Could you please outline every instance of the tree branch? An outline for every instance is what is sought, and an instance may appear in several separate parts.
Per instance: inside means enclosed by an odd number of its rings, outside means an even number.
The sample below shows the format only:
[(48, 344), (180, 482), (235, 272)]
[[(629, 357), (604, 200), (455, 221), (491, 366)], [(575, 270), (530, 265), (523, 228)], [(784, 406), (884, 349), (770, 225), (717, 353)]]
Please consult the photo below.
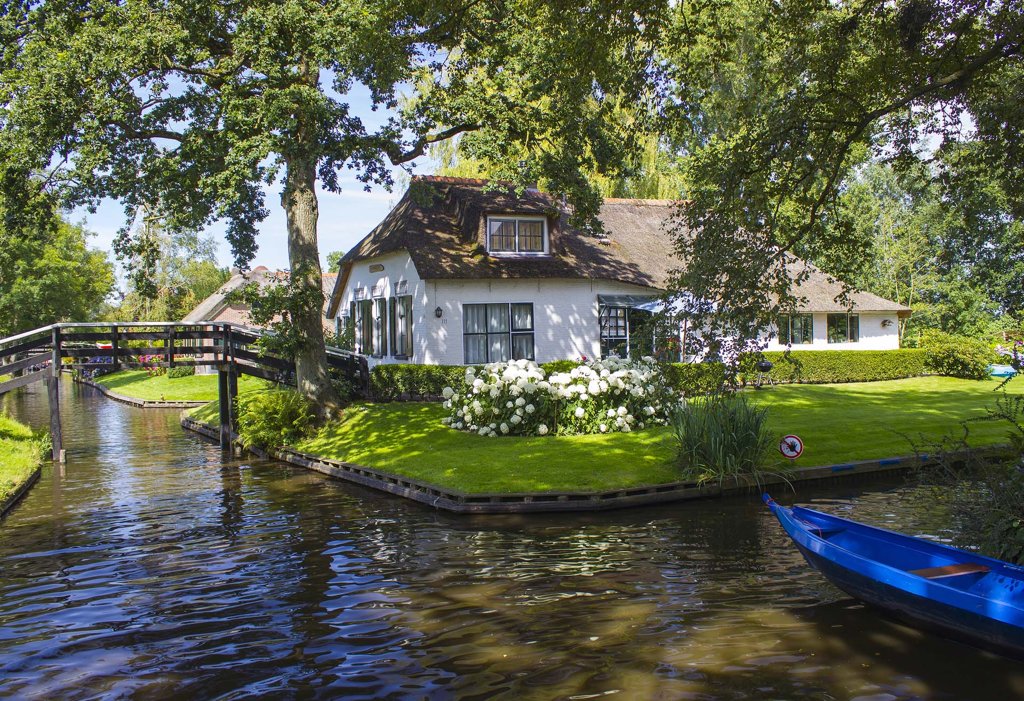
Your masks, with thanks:
[(425, 154), (426, 149), (430, 144), (447, 140), (461, 133), (476, 131), (482, 127), (478, 124), (462, 124), (436, 133), (423, 136), (418, 139), (409, 150), (403, 152), (393, 143), (385, 147), (385, 152), (389, 158), (392, 165), (400, 165), (416, 159)]

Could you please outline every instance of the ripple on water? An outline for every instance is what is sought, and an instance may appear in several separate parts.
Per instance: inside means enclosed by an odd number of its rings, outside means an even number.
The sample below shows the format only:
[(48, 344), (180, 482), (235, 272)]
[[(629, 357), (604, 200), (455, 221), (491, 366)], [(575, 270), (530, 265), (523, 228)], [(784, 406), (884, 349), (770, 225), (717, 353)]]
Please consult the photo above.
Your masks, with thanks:
[[(181, 431), (174, 411), (137, 411), (67, 386), (64, 416), (70, 460), (63, 474), (51, 469), (0, 528), (0, 696), (19, 698), (188, 698), (314, 697), (355, 699), (594, 698), (609, 696), (632, 699), (1024, 698), (1024, 674), (1019, 665), (893, 623), (847, 599), (809, 570), (773, 520), (753, 497), (601, 514), (523, 518), (453, 517), (277, 464), (227, 459), (218, 449)], [(948, 539), (948, 519), (925, 490), (888, 483), (815, 490), (814, 506), (896, 529)], [(10, 409), (26, 419), (45, 420), (45, 402), (32, 392), (6, 400)], [(984, 689), (970, 680), (990, 680)]]

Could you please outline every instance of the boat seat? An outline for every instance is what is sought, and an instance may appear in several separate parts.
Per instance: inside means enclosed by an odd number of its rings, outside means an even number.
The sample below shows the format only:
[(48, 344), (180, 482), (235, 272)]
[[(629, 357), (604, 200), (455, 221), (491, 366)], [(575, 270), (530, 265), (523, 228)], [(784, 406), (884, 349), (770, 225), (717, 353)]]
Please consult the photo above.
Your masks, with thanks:
[(912, 570), (908, 570), (908, 573), (927, 579), (937, 579), (968, 574), (977, 574), (989, 572), (989, 567), (980, 564), (970, 563), (961, 563), (944, 566), (927, 568)]

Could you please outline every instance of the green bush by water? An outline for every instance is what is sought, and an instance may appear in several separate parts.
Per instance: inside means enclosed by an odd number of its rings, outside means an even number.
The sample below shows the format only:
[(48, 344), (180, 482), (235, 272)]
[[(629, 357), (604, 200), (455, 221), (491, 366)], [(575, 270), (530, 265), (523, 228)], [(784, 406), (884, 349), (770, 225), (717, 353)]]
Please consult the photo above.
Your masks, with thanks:
[(239, 395), (237, 423), (239, 438), (244, 446), (277, 447), (294, 444), (310, 436), (315, 432), (317, 420), (316, 405), (299, 393), (289, 389), (273, 389)]
[(674, 413), (671, 423), (679, 448), (678, 458), (685, 478), (693, 479), (701, 483), (713, 481), (721, 482), (728, 477), (752, 477), (759, 482), (762, 475), (766, 474), (765, 466), (769, 450), (774, 442), (774, 437), (767, 425), (768, 409), (754, 405), (743, 395), (728, 393), (716, 393), (689, 399)]
[(938, 332), (930, 332), (922, 337), (922, 345), (926, 354), (926, 369), (937, 374), (965, 379), (983, 380), (989, 377), (988, 366), (996, 360), (994, 352), (985, 342), (975, 339)]

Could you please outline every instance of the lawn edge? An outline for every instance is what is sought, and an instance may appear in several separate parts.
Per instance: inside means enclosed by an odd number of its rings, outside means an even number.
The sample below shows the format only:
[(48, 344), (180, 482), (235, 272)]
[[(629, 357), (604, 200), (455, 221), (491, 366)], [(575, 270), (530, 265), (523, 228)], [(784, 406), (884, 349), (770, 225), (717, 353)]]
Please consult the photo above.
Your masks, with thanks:
[[(482, 494), (468, 493), (369, 467), (286, 448), (265, 450), (247, 449), (256, 456), (273, 459), (377, 490), (412, 500), (448, 512), (466, 514), (511, 514), (600, 511), (762, 491), (770, 485), (785, 485), (795, 492), (796, 484), (900, 471), (935, 462), (929, 454), (913, 455), (799, 468), (784, 475), (769, 475), (758, 484), (752, 479), (730, 478), (719, 484), (699, 484), (692, 482), (675, 482), (598, 491), (558, 492), (535, 492)], [(219, 440), (219, 428), (194, 419), (183, 411), (180, 420), (182, 427), (212, 440)], [(988, 446), (963, 452), (985, 455), (1000, 454), (1007, 446)], [(232, 434), (232, 439), (237, 441), (237, 434)]]
[(194, 408), (205, 406), (210, 401), (188, 400), (146, 400), (116, 393), (100, 383), (86, 378), (76, 377), (75, 382), (95, 388), (107, 397), (116, 401), (140, 408)]
[(10, 494), (0, 502), (0, 519), (5, 518), (9, 511), (13, 509), (35, 484), (40, 479), (42, 468), (41, 460), (25, 480)]

